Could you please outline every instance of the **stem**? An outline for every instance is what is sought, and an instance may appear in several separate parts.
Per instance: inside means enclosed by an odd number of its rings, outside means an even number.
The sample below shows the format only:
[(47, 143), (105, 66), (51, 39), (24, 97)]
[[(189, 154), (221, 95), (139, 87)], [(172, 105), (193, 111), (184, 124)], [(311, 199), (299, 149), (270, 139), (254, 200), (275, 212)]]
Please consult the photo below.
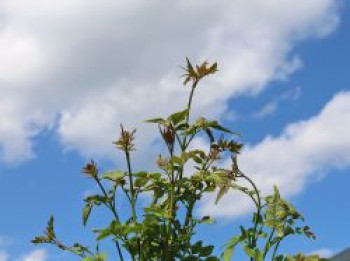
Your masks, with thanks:
[[(193, 98), (194, 92), (199, 81), (200, 80), (195, 80), (192, 85), (191, 91), (189, 97), (187, 107), (186, 124), (190, 123), (189, 122), (190, 116), (190, 112)], [(182, 151), (184, 151), (187, 147), (190, 144), (188, 143), (187, 142), (187, 136), (185, 136), (182, 143), (183, 145)]]
[(272, 260), (273, 261), (275, 259), (277, 252), (278, 249), (281, 242), (282, 241), (278, 241), (276, 245), (275, 246), (272, 257), (271, 261)]
[[(77, 251), (74, 251), (72, 247), (69, 247), (65, 245), (59, 241), (55, 239), (51, 241), (50, 244), (52, 244), (56, 246), (61, 249), (61, 250), (70, 252), (70, 253), (74, 254), (83, 258), (86, 257), (86, 254), (84, 253), (81, 254), (76, 252)], [(89, 255), (93, 255), (93, 254), (90, 250), (86, 250), (86, 251)]]
[(192, 201), (191, 201), (186, 214), (185, 222), (185, 226), (188, 226), (189, 225), (191, 220), (192, 220), (192, 214), (194, 206), (194, 203), (196, 202)]
[(185, 147), (184, 149), (184, 145), (183, 145), (181, 140), (180, 137), (176, 131), (174, 131), (175, 133), (176, 140), (177, 140), (180, 146), (182, 152), (183, 150), (184, 152)]
[[(174, 231), (172, 229), (172, 223), (175, 217), (175, 204), (176, 206), (175, 197), (175, 176), (174, 169), (171, 170), (170, 183), (170, 189), (169, 193), (170, 203), (169, 205), (170, 209), (169, 208), (170, 214), (170, 220), (168, 220), (168, 224), (167, 231), (168, 229), (169, 240), (167, 241), (168, 245), (168, 248), (171, 249), (173, 238)], [(173, 252), (171, 251), (167, 253), (169, 254), (169, 260), (173, 260)], [(173, 157), (173, 150), (169, 148), (170, 159), (171, 158)]]
[(132, 216), (134, 221), (136, 221), (137, 217), (136, 218), (135, 201), (135, 192), (133, 184), (133, 178), (132, 174), (131, 165), (130, 154), (128, 150), (126, 150), (125, 153), (127, 165), (128, 170), (129, 182), (130, 190), (131, 194), (131, 198)]
[[(131, 198), (130, 203), (131, 201), (132, 218), (134, 222), (137, 222), (137, 217), (136, 212), (135, 201), (136, 197), (135, 196), (135, 192), (133, 184), (133, 179), (131, 165), (130, 154), (128, 150), (125, 150), (125, 154), (126, 158), (127, 166), (129, 177), (130, 188), (131, 194)], [(139, 259), (141, 256), (141, 247), (140, 240), (138, 237), (137, 241), (138, 245)]]
[(272, 239), (275, 232), (275, 227), (271, 232), (266, 244), (263, 257), (265, 258), (270, 248), (270, 247), (269, 245)]
[(198, 83), (198, 80), (195, 80), (193, 83), (190, 94), (187, 107), (188, 112), (187, 114), (186, 121), (187, 125), (189, 123), (189, 119), (191, 107), (194, 93), (194, 91)]
[(186, 144), (184, 144), (184, 149), (186, 149), (189, 145), (195, 136), (196, 132), (195, 134), (192, 134)]
[[(171, 249), (173, 233), (172, 228), (172, 221), (175, 216), (175, 207), (176, 203), (175, 196), (175, 181), (179, 178), (181, 181), (183, 174), (183, 166), (181, 166), (176, 176), (175, 175), (174, 170), (172, 170), (170, 180), (170, 189), (169, 193), (170, 205), (170, 219), (168, 220), (166, 236), (166, 250)], [(196, 87), (198, 83), (198, 80), (195, 80), (192, 85), (191, 91), (189, 97), (187, 107), (186, 123), (188, 126), (190, 116), (190, 112), (194, 93)], [(187, 136), (185, 135), (182, 142), (177, 132), (174, 130), (176, 138), (178, 142), (182, 152), (184, 152), (188, 146), (189, 142), (187, 144)], [(166, 251), (167, 260), (174, 260), (173, 253), (172, 251)], [(173, 148), (168, 147), (169, 153), (171, 158), (173, 155)], [(189, 223), (190, 219), (190, 216), (188, 216), (185, 223)], [(177, 193), (179, 193), (179, 188), (178, 186)]]
[(123, 257), (120, 246), (119, 241), (116, 241), (115, 243), (116, 245), (119, 257), (120, 260), (123, 261), (124, 260)]
[[(243, 173), (240, 170), (240, 176), (245, 179), (250, 183), (254, 190), (257, 196), (257, 201), (256, 199), (257, 206), (256, 204), (257, 208), (256, 219), (254, 223), (254, 231), (253, 236), (251, 242), (251, 247), (254, 248), (256, 247), (258, 239), (257, 230), (261, 213), (261, 200), (260, 196), (259, 191), (256, 186), (254, 182), (248, 177)], [(251, 258), (252, 261), (255, 259)]]
[[(115, 218), (119, 223), (120, 221), (119, 217), (116, 211), (114, 203), (112, 203), (109, 201), (107, 201), (108, 203), (107, 207), (111, 210)], [(108, 198), (108, 195), (106, 191), (101, 183), (101, 182), (98, 177), (95, 177), (95, 179), (98, 185), (106, 198)], [(119, 241), (116, 241), (116, 247), (118, 252), (119, 258), (122, 261), (124, 260), (121, 250), (120, 246)]]

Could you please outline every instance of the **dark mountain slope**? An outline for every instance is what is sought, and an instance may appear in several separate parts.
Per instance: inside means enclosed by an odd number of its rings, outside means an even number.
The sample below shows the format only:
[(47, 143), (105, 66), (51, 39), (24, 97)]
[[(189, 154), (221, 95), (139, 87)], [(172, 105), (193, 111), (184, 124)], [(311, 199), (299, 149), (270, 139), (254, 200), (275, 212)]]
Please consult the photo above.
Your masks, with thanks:
[(348, 248), (336, 255), (331, 258), (330, 261), (350, 261), (350, 247)]

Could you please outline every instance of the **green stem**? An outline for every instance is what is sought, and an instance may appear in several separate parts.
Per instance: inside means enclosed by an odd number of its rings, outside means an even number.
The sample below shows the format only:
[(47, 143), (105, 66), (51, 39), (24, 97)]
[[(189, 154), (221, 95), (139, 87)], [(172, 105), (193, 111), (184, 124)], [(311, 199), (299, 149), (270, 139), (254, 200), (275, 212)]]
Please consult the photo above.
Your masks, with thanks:
[(275, 259), (277, 252), (278, 249), (281, 242), (282, 241), (278, 241), (276, 245), (275, 246), (272, 257), (271, 261), (272, 260), (273, 261)]
[(195, 202), (193, 201), (191, 201), (186, 214), (185, 222), (185, 226), (188, 226), (189, 225), (191, 220), (192, 220), (192, 214)]
[[(107, 200), (108, 204), (107, 206), (112, 212), (115, 218), (119, 223), (120, 221), (120, 220), (115, 208), (115, 204), (110, 202), (111, 201)], [(98, 177), (95, 177), (95, 179), (99, 187), (103, 193), (106, 198), (108, 199), (108, 195), (106, 191), (101, 183), (101, 182)], [(117, 241), (115, 242), (119, 257), (120, 260), (123, 261), (124, 259), (122, 254), (121, 249), (119, 242), (120, 241)]]
[[(132, 218), (134, 222), (137, 222), (136, 206), (136, 202), (135, 201), (136, 197), (134, 188), (133, 179), (132, 173), (131, 164), (130, 154), (128, 150), (125, 150), (125, 153), (127, 165), (130, 187), (131, 197), (131, 201), (130, 199), (131, 204)], [(138, 245), (139, 259), (141, 256), (141, 245), (139, 237), (137, 240)]]
[(189, 122), (190, 112), (193, 98), (194, 92), (198, 83), (198, 80), (195, 80), (193, 83), (190, 94), (187, 107), (188, 113), (187, 111), (186, 123), (188, 124)]
[(138, 220), (137, 219), (135, 205), (135, 192), (133, 183), (133, 179), (131, 165), (130, 154), (128, 150), (126, 150), (125, 153), (127, 165), (129, 179), (129, 183), (131, 195), (131, 200), (132, 216), (134, 221)]
[(275, 232), (275, 227), (271, 232), (267, 241), (267, 243), (266, 243), (263, 257), (265, 258), (271, 246), (270, 245), (272, 239)]
[[(199, 81), (200, 80), (195, 80), (192, 85), (191, 91), (189, 97), (187, 107), (186, 124), (190, 123), (189, 122), (190, 116), (190, 112), (192, 104), (192, 103), (194, 92)], [(185, 136), (182, 143), (183, 145), (183, 152), (186, 149), (189, 144), (188, 142), (187, 144), (187, 136)]]
[(184, 144), (182, 144), (182, 142), (180, 138), (180, 137), (176, 131), (174, 131), (175, 133), (176, 140), (177, 140), (181, 149), (181, 151), (184, 151), (185, 147), (184, 149)]
[[(251, 247), (254, 248), (256, 247), (258, 239), (257, 230), (261, 213), (261, 200), (259, 192), (256, 185), (255, 184), (252, 180), (241, 172), (240, 171), (240, 176), (248, 181), (251, 185), (256, 193), (257, 199), (255, 202), (257, 203), (257, 208), (256, 219), (254, 223), (254, 230), (253, 236), (250, 243), (251, 243)], [(255, 258), (251, 258), (251, 261), (255, 260), (253, 259)]]

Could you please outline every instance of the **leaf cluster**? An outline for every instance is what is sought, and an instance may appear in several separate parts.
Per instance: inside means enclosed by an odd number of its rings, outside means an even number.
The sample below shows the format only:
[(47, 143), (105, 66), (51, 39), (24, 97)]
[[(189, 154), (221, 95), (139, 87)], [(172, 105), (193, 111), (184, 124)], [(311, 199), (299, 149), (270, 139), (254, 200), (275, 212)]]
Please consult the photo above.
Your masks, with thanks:
[(252, 196), (256, 195), (255, 201), (256, 203), (256, 210), (253, 214), (252, 227), (246, 228), (242, 226), (240, 228), (241, 233), (230, 240), (225, 246), (225, 250), (223, 253), (223, 257), (224, 261), (231, 260), (235, 249), (238, 245), (242, 246), (244, 251), (251, 260), (258, 261), (262, 261), (270, 257), (269, 260), (278, 261), (295, 261), (299, 260), (308, 261), (324, 260), (316, 255), (306, 256), (298, 253), (296, 256), (278, 254), (278, 250), (281, 244), (281, 242), (293, 235), (303, 235), (308, 238), (315, 239), (315, 235), (310, 230), (310, 226), (300, 225), (304, 220), (304, 218), (291, 204), (282, 198), (276, 185), (272, 194), (267, 196), (260, 200), (257, 190)]
[[(295, 234), (303, 234), (310, 238), (315, 237), (307, 226), (301, 227), (295, 225), (304, 218), (287, 202), (281, 197), (276, 187), (272, 195), (263, 198), (254, 182), (239, 169), (237, 158), (243, 146), (239, 141), (239, 134), (221, 125), (218, 121), (199, 117), (195, 121), (190, 121), (191, 106), (194, 93), (200, 80), (217, 72), (217, 63), (210, 65), (206, 62), (195, 66), (186, 58), (187, 63), (184, 84), (191, 83), (191, 89), (186, 108), (174, 113), (165, 118), (154, 118), (146, 121), (157, 126), (161, 139), (167, 149), (167, 153), (159, 156), (156, 162), (158, 170), (154, 172), (133, 169), (132, 154), (135, 149), (135, 130), (128, 131), (121, 125), (120, 135), (114, 143), (125, 158), (125, 169), (119, 169), (101, 173), (94, 161), (87, 163), (82, 172), (98, 186), (99, 193), (85, 197), (82, 215), (82, 224), (87, 227), (91, 215), (97, 208), (106, 208), (110, 214), (110, 220), (107, 226), (91, 229), (95, 236), (97, 245), (94, 251), (89, 248), (77, 243), (72, 246), (67, 246), (57, 239), (53, 224), (54, 220), (51, 216), (43, 236), (36, 237), (31, 241), (36, 244), (52, 244), (60, 249), (80, 256), (83, 261), (104, 261), (108, 255), (99, 252), (100, 241), (111, 240), (115, 246), (116, 253), (120, 260), (146, 261), (167, 260), (206, 261), (231, 260), (235, 247), (241, 244), (250, 260), (261, 261), (266, 259), (271, 249), (273, 249), (272, 260), (284, 261), (319, 260), (314, 257), (276, 255), (278, 247), (287, 236)], [(202, 240), (193, 240), (199, 226), (211, 224), (216, 221), (210, 216), (199, 216), (195, 210), (202, 198), (207, 195), (216, 198), (216, 204), (220, 204), (220, 200), (228, 191), (236, 191), (244, 194), (252, 200), (256, 207), (250, 229), (241, 227), (241, 233), (228, 242), (221, 257), (215, 255), (214, 246), (205, 244)], [(207, 151), (189, 146), (196, 137), (206, 137), (209, 146)], [(123, 200), (127, 201), (130, 209), (119, 209), (117, 202)], [(222, 167), (223, 159), (231, 158), (231, 167)], [(139, 203), (139, 198), (149, 198), (146, 206)], [(249, 186), (242, 186), (240, 181), (248, 182)], [(263, 248), (260, 242), (263, 238), (266, 242)]]

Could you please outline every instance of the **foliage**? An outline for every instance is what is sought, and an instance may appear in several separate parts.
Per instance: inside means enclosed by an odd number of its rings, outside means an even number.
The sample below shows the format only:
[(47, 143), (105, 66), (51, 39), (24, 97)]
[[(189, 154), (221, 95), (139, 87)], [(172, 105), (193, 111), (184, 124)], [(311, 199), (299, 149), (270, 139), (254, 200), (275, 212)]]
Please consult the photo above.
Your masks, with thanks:
[[(136, 171), (132, 169), (131, 155), (135, 148), (135, 130), (127, 131), (122, 125), (120, 136), (113, 144), (125, 155), (126, 170), (117, 170), (101, 174), (95, 162), (91, 161), (81, 171), (99, 187), (100, 193), (86, 197), (81, 222), (86, 226), (90, 216), (96, 208), (106, 208), (112, 216), (109, 226), (93, 230), (97, 243), (103, 240), (110, 239), (114, 242), (119, 260), (173, 260), (200, 261), (231, 260), (236, 247), (241, 244), (250, 261), (264, 261), (270, 256), (271, 260), (280, 261), (321, 260), (316, 256), (307, 257), (300, 254), (293, 257), (289, 255), (279, 255), (277, 251), (282, 241), (291, 235), (300, 234), (314, 238), (308, 227), (297, 225), (304, 219), (285, 199), (282, 199), (276, 186), (272, 195), (262, 197), (255, 183), (239, 169), (237, 161), (242, 145), (237, 139), (238, 134), (220, 125), (218, 121), (200, 117), (194, 121), (190, 120), (191, 107), (194, 93), (199, 83), (204, 77), (214, 74), (217, 70), (217, 63), (210, 65), (206, 62), (194, 67), (188, 58), (184, 76), (184, 85), (190, 84), (190, 93), (186, 108), (170, 115), (166, 118), (156, 118), (146, 121), (157, 125), (167, 150), (167, 155), (159, 155), (157, 162), (158, 172)], [(253, 215), (252, 226), (248, 228), (241, 227), (241, 233), (230, 240), (225, 246), (221, 257), (213, 255), (214, 246), (205, 244), (202, 240), (194, 241), (193, 237), (200, 225), (214, 223), (213, 217), (207, 216), (196, 216), (195, 210), (200, 200), (206, 195), (216, 195), (216, 203), (220, 205), (220, 200), (229, 190), (243, 193), (250, 198), (257, 208)], [(54, 227), (54, 218), (50, 217), (44, 236), (37, 237), (31, 241), (36, 244), (52, 244), (63, 250), (78, 255), (85, 261), (106, 261), (107, 255), (100, 252), (97, 246), (95, 251), (80, 244), (67, 246), (57, 239)], [(122, 192), (130, 205), (130, 211), (127, 217), (122, 219), (116, 203)], [(199, 149), (191, 149), (190, 145), (194, 138), (203, 135), (209, 140), (209, 152)], [(138, 203), (140, 198), (146, 195), (151, 198), (148, 205), (142, 208)], [(227, 159), (231, 159), (231, 167), (222, 167), (222, 162)], [(244, 180), (248, 186), (238, 185)], [(194, 168), (184, 168), (191, 164)]]

